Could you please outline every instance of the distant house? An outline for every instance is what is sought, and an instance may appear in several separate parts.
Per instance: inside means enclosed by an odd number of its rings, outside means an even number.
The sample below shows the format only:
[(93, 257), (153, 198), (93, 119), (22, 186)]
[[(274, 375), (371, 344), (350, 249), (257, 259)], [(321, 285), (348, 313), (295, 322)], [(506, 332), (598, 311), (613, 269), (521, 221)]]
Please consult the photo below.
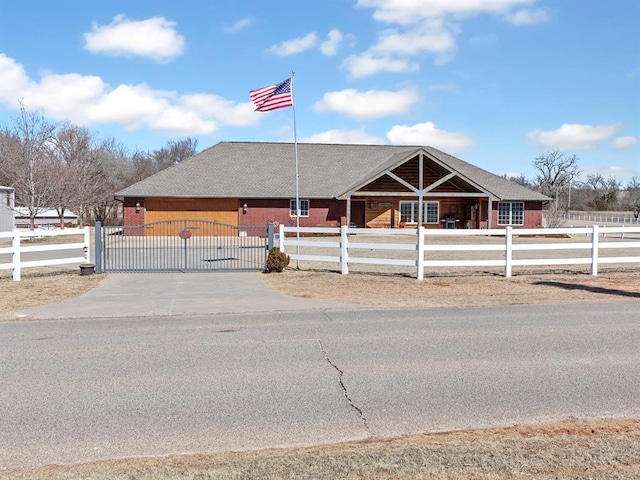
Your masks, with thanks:
[(15, 190), (11, 187), (0, 186), (0, 232), (7, 232), (13, 230), (15, 224), (13, 208), (15, 204)]
[[(34, 225), (39, 228), (48, 229), (61, 228), (59, 215), (55, 209), (47, 209), (39, 212), (35, 217)], [(30, 220), (29, 209), (26, 207), (15, 207), (14, 210), (16, 228), (30, 228)], [(78, 222), (77, 215), (70, 211), (65, 211), (64, 216), (64, 227), (76, 227)]]
[[(542, 208), (548, 197), (479, 168), (432, 147), (300, 143), (298, 147), (300, 214), (300, 226), (333, 226), (347, 224), (363, 227), (401, 228), (422, 225), (426, 228), (491, 228), (507, 226), (533, 228), (542, 226)], [(296, 223), (295, 166), (294, 145), (290, 143), (222, 142), (194, 156), (114, 194), (124, 204), (124, 225), (131, 226), (171, 219), (193, 219), (214, 220), (233, 225), (260, 225), (271, 221), (291, 225)]]

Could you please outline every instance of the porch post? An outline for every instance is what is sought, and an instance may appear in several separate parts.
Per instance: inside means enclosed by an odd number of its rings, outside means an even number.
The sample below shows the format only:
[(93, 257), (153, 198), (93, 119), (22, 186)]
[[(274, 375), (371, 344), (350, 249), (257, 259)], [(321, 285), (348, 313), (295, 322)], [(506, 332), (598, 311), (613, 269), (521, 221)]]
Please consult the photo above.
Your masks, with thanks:
[(347, 195), (347, 216), (346, 214), (347, 222), (346, 221), (348, 227), (349, 226), (351, 225), (351, 197), (352, 195), (350, 191)]
[(493, 225), (492, 224), (492, 198), (489, 194), (488, 199), (487, 206), (488, 210), (487, 215), (487, 227), (488, 229), (492, 229)]

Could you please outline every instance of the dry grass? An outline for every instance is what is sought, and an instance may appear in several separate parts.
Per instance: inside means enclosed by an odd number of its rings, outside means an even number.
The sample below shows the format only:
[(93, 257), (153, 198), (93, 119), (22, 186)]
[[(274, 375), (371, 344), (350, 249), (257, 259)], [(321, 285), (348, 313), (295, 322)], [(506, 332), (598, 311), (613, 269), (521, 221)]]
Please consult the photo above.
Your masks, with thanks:
[(403, 438), (305, 448), (273, 449), (260, 451), (112, 460), (72, 466), (49, 466), (22, 472), (17, 471), (0, 473), (0, 479), (67, 480), (90, 479), (286, 479), (396, 479), (400, 480), (419, 479), (567, 479), (640, 479), (640, 420), (612, 420), (575, 421), (552, 424), (420, 435)]
[(13, 282), (11, 270), (0, 270), (0, 287), (2, 294), (0, 298), (0, 320), (11, 318), (13, 313), (28, 308), (60, 301), (69, 298), (80, 295), (93, 288), (103, 279), (104, 275), (81, 276), (79, 270), (72, 270), (62, 267), (40, 267), (23, 269), (20, 282)]
[(427, 308), (457, 306), (481, 306), (556, 303), (579, 301), (596, 301), (620, 299), (640, 299), (640, 270), (606, 270), (596, 277), (583, 273), (565, 271), (523, 274), (508, 279), (492, 272), (449, 272), (439, 276), (427, 277), (421, 282), (402, 273), (385, 273), (358, 272), (345, 275), (325, 270), (300, 270), (290, 269), (280, 274), (269, 274), (264, 276), (266, 282), (272, 289), (285, 294), (308, 298), (332, 300), (378, 307), (406, 308)]

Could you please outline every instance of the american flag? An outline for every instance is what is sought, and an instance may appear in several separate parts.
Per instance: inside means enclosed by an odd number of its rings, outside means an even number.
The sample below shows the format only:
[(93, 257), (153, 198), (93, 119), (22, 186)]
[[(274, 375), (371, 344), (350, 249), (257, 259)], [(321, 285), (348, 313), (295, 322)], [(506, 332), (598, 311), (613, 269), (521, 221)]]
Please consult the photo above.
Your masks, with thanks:
[(291, 91), (291, 78), (289, 78), (284, 81), (276, 85), (261, 88), (250, 91), (250, 98), (256, 107), (255, 111), (264, 112), (286, 107), (293, 106), (293, 101)]

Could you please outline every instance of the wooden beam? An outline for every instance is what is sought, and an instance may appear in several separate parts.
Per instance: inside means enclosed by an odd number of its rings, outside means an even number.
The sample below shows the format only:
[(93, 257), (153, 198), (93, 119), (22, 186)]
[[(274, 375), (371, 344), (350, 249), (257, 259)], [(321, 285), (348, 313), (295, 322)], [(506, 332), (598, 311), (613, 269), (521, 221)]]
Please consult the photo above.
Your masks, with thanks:
[(419, 191), (415, 187), (410, 184), (400, 177), (396, 175), (389, 170), (385, 170), (385, 173), (392, 178), (406, 187), (413, 191), (417, 193)]
[(448, 181), (452, 178), (458, 176), (458, 172), (452, 172), (449, 174), (425, 188), (423, 191), (428, 192), (436, 188), (444, 183)]
[[(423, 193), (423, 197), (436, 198), (450, 198), (454, 197), (461, 198), (484, 198), (490, 196), (484, 193), (452, 192), (444, 192), (438, 193), (429, 192)], [(356, 192), (353, 192), (353, 196), (358, 197), (409, 197), (418, 198), (420, 197), (419, 193), (407, 192), (381, 192), (360, 191)]]
[(488, 229), (492, 229), (492, 197), (488, 195), (488, 201), (487, 206), (488, 210), (487, 219), (487, 227)]

